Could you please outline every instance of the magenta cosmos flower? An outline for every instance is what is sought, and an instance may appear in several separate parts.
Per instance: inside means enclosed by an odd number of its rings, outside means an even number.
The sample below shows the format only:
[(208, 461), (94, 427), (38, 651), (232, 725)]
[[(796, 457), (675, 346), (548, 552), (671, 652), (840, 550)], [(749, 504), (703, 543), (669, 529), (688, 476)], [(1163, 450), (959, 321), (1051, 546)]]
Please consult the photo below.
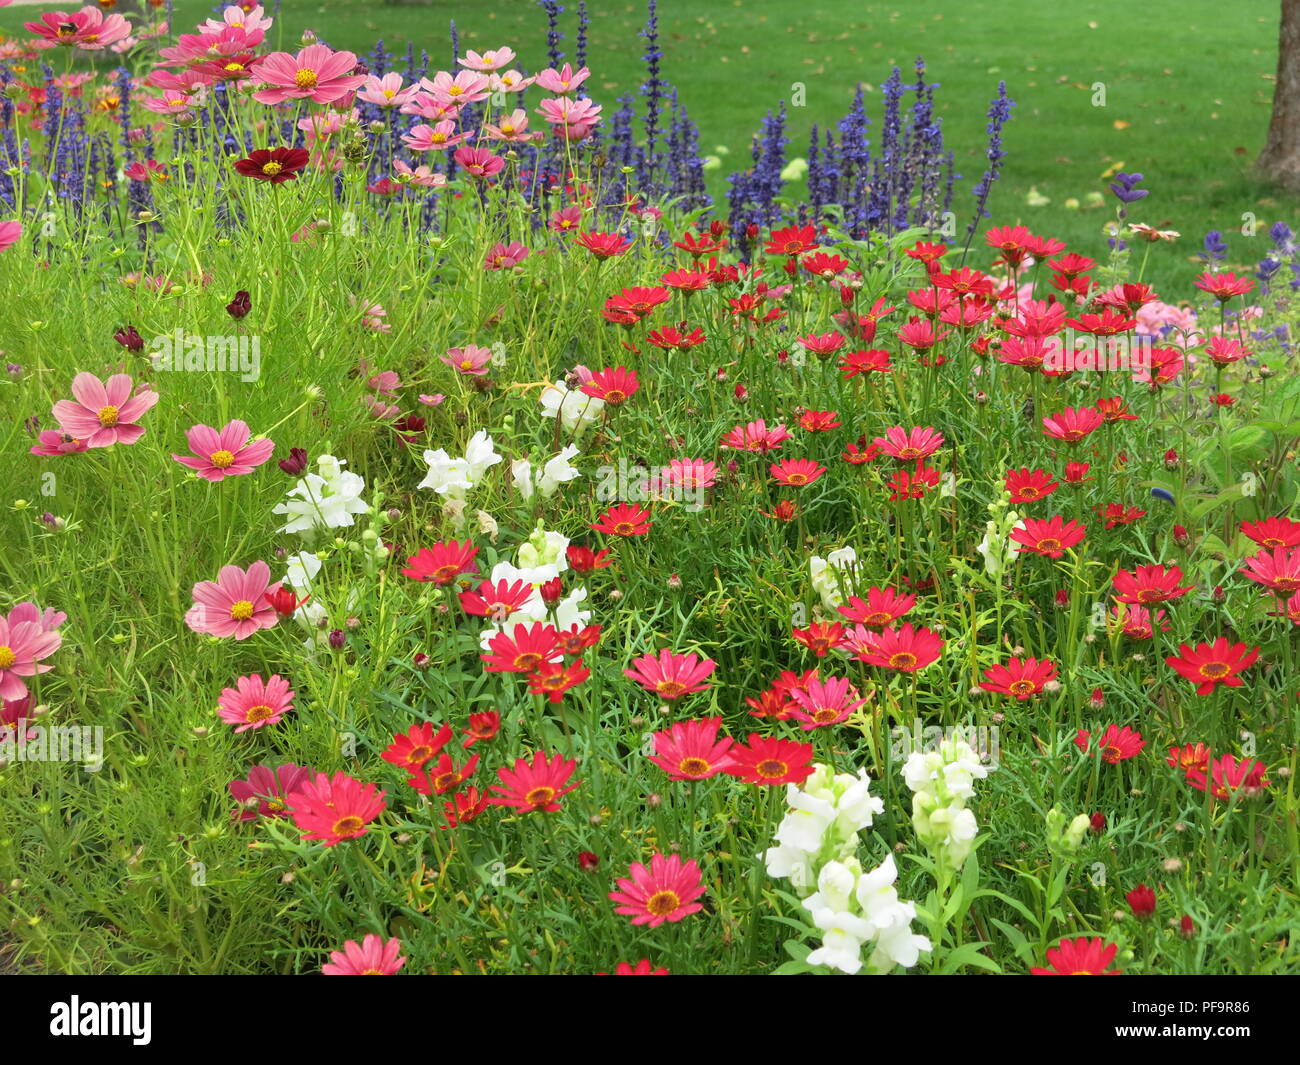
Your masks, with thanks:
[(200, 424), (193, 427), (185, 434), (194, 456), (171, 455), (175, 461), (195, 471), (198, 476), (215, 483), (229, 477), (248, 474), (271, 457), (275, 445), (271, 439), (262, 439), (249, 444), (250, 428), (243, 420), (233, 420), (219, 431), (209, 426)]
[(631, 878), (617, 881), (618, 891), (610, 892), (608, 897), (617, 903), (615, 913), (632, 917), (632, 925), (649, 925), (652, 929), (666, 922), (675, 923), (704, 908), (695, 900), (704, 894), (699, 867), (693, 859), (683, 861), (677, 854), (667, 857), (657, 853), (652, 856), (650, 868), (635, 862), (630, 868)]
[(385, 941), (378, 935), (370, 934), (365, 937), (360, 946), (354, 941), (346, 941), (343, 950), (330, 953), (330, 962), (321, 967), (324, 975), (394, 975), (403, 967), (407, 959), (399, 955), (402, 948), (400, 941), (395, 937)]
[(0, 222), (0, 251), (5, 250), (17, 243), (21, 237), (23, 230), (22, 224), (17, 221)]
[(29, 693), (23, 678), (49, 671), (53, 666), (39, 664), (41, 660), (55, 652), (61, 644), (61, 635), (38, 615), (33, 604), (26, 603), (17, 605), (7, 618), (0, 616), (0, 699), (11, 702), (22, 699)]
[(268, 564), (258, 560), (245, 571), (234, 565), (223, 566), (216, 581), (197, 581), (192, 590), (194, 605), (186, 616), (186, 623), (194, 631), (222, 637), (233, 636), (240, 641), (261, 629), (275, 626), (279, 616), (266, 597), (273, 596), (281, 587), (280, 582), (270, 585)]
[(334, 103), (366, 83), (367, 75), (350, 75), (357, 64), (356, 54), (347, 51), (335, 52), (320, 43), (305, 47), (295, 55), (284, 52), (270, 53), (252, 68), (254, 76), (268, 87), (252, 95), (260, 103), (275, 104), (294, 99), (309, 99), (317, 103)]
[(239, 733), (277, 723), (285, 713), (292, 710), (295, 694), (286, 680), (276, 674), (265, 680), (259, 675), (241, 676), (236, 682), (236, 688), (224, 688), (218, 701), (218, 714), (222, 720), (236, 726), (234, 732)]
[(260, 817), (283, 818), (288, 816), (287, 797), (315, 775), (312, 769), (291, 763), (285, 763), (274, 769), (269, 766), (259, 764), (250, 770), (246, 779), (230, 781), (228, 788), (231, 795), (239, 805), (232, 813), (233, 819), (243, 822), (256, 820)]
[(159, 401), (157, 392), (143, 388), (132, 395), (133, 381), (129, 375), (115, 374), (103, 382), (93, 374), (83, 372), (76, 375), (72, 383), (73, 400), (62, 400), (55, 403), (51, 410), (62, 432), (75, 439), (84, 440), (88, 448), (106, 447), (117, 443), (134, 444), (146, 431), (136, 421)]

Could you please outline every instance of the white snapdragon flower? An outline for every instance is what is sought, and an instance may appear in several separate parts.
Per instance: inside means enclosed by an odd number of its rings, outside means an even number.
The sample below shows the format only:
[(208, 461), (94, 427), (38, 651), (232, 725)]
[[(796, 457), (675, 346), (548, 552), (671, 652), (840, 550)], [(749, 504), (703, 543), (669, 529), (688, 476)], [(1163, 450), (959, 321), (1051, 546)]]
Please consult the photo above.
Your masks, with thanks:
[(502, 461), (502, 457), (496, 453), (492, 439), (485, 430), (480, 430), (472, 437), (467, 446), (465, 456), (452, 458), (445, 449), (427, 450), (422, 454), (429, 470), (417, 487), (431, 489), (450, 500), (463, 502), (469, 490), (482, 480), (488, 469)]
[(942, 740), (937, 751), (913, 752), (904, 763), (902, 774), (909, 789), (913, 791), (913, 824), (918, 837), (936, 859), (958, 870), (973, 849), (978, 827), (973, 812), (966, 808), (966, 803), (974, 794), (973, 781), (987, 777), (988, 770), (980, 761), (978, 754), (962, 739), (953, 737)]
[(545, 498), (552, 497), (561, 484), (567, 483), (579, 477), (582, 473), (569, 462), (580, 453), (576, 445), (568, 445), (557, 455), (548, 460), (536, 475), (527, 459), (515, 460), (511, 466), (513, 481), (523, 500), (528, 501), (537, 491)]
[(810, 575), (812, 585), (827, 610), (834, 610), (845, 602), (846, 593), (850, 595), (854, 593), (853, 578), (853, 569), (857, 561), (856, 551), (848, 546), (829, 552), (825, 559), (815, 556), (810, 557)]
[(562, 380), (545, 388), (541, 394), (542, 417), (559, 418), (563, 427), (576, 435), (601, 419), (605, 405), (604, 401), (576, 390), (570, 390)]
[(329, 455), (320, 455), (317, 460), (317, 473), (310, 473), (301, 478), (287, 494), (286, 500), (273, 508), (273, 513), (285, 515), (290, 519), (278, 532), (308, 532), (319, 529), (348, 527), (354, 524), (353, 515), (367, 511), (368, 506), (361, 496), (365, 483), (362, 477), (342, 469), (346, 462)]

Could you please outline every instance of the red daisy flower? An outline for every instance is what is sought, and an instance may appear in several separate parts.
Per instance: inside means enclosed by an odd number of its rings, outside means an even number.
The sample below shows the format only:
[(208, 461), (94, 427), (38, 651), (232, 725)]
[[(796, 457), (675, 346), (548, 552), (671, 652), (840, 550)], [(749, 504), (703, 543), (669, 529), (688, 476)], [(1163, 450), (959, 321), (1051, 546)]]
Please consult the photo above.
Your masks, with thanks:
[(653, 734), (655, 754), (648, 759), (664, 770), (673, 780), (698, 780), (707, 779), (729, 770), (734, 761), (728, 752), (734, 742), (728, 737), (719, 738), (717, 734), (721, 723), (721, 716), (675, 723), (667, 729)]
[(878, 349), (852, 351), (841, 355), (839, 366), (845, 379), (850, 379), (861, 374), (890, 372), (893, 368), (889, 352)]
[(1277, 546), (1270, 552), (1265, 549), (1246, 559), (1241, 573), (1248, 579), (1256, 582), (1283, 596), (1289, 596), (1300, 589), (1300, 549), (1285, 549)]
[(612, 535), (627, 537), (647, 534), (650, 528), (650, 510), (635, 504), (621, 503), (609, 507), (597, 523), (589, 525), (592, 530)]
[(717, 663), (711, 659), (702, 659), (692, 653), (678, 655), (664, 648), (658, 655), (646, 654), (634, 660), (624, 674), (647, 690), (670, 702), (689, 694), (705, 690), (711, 686), (702, 682), (713, 673)]
[(1226, 302), (1238, 295), (1243, 295), (1255, 289), (1255, 282), (1248, 278), (1242, 277), (1230, 272), (1215, 274), (1204, 272), (1193, 283), (1195, 287), (1212, 295), (1221, 302)]
[[(1142, 750), (1146, 742), (1138, 732), (1127, 727), (1121, 727), (1110, 724), (1097, 742), (1103, 761), (1112, 764), (1134, 757)], [(1075, 740), (1076, 746), (1086, 754), (1090, 750), (1091, 733), (1085, 729), (1080, 729)]]
[(1019, 504), (1040, 500), (1052, 494), (1059, 486), (1049, 473), (1041, 469), (1029, 470), (1026, 466), (1020, 469), (1008, 471), (1004, 481), (1006, 489), (1011, 495), (1010, 503)]
[(620, 879), (617, 883), (618, 890), (609, 893), (609, 898), (617, 903), (615, 913), (632, 917), (632, 925), (649, 925), (652, 929), (666, 922), (675, 923), (704, 908), (696, 900), (704, 894), (699, 867), (693, 859), (684, 860), (678, 854), (667, 857), (657, 853), (652, 856), (649, 868), (636, 862), (630, 868), (630, 879)]
[(1108, 969), (1118, 949), (1117, 945), (1105, 944), (1101, 938), (1088, 939), (1084, 936), (1073, 940), (1063, 938), (1055, 948), (1049, 948), (1046, 953), (1047, 968), (1031, 968), (1032, 975), (1119, 975), (1119, 970)]
[(1009, 538), (1021, 545), (1015, 549), (1019, 552), (1027, 551), (1055, 558), (1061, 558), (1066, 551), (1082, 541), (1086, 533), (1086, 526), (1074, 521), (1065, 522), (1061, 516), (1054, 516), (1048, 520), (1024, 519), (1024, 528), (1013, 529)]
[(406, 733), (394, 735), (392, 744), (382, 752), (381, 757), (395, 766), (412, 771), (419, 768), (440, 752), (452, 738), (453, 730), (444, 723), (435, 734), (431, 723), (411, 726)]
[(579, 685), (590, 677), (590, 672), (584, 665), (582, 659), (578, 658), (566, 665), (555, 663), (544, 663), (528, 676), (528, 690), (534, 694), (545, 694), (550, 702), (557, 703), (561, 701), (565, 692)]
[(1258, 522), (1241, 522), (1241, 531), (1245, 536), (1265, 549), (1290, 548), (1300, 547), (1300, 523), (1284, 517), (1270, 517)]
[(617, 233), (585, 232), (580, 232), (576, 238), (576, 243), (587, 249), (598, 259), (605, 259), (622, 255), (630, 249), (632, 241)]
[(775, 786), (802, 782), (814, 772), (813, 762), (814, 748), (812, 744), (777, 738), (766, 738), (758, 733), (750, 733), (744, 746), (736, 745), (730, 751), (734, 764), (725, 771), (730, 775), (748, 783)]
[(444, 803), (444, 823), (441, 827), (445, 829), (452, 829), (462, 824), (471, 822), (483, 812), (489, 804), (488, 796), (484, 793), (480, 793), (477, 787), (471, 786), (464, 791), (455, 793), (450, 800)]
[(622, 366), (593, 372), (590, 380), (581, 386), (580, 391), (588, 395), (602, 400), (612, 406), (620, 406), (639, 390), (640, 384), (635, 371)]
[(1204, 773), (1208, 768), (1211, 755), (1211, 751), (1208, 745), (1202, 742), (1184, 744), (1182, 747), (1170, 747), (1167, 764), (1175, 768), (1179, 768), (1185, 771), (1198, 770)]
[(609, 558), (610, 550), (606, 549), (595, 551), (588, 547), (577, 545), (571, 545), (566, 548), (566, 558), (571, 568), (581, 575), (598, 569), (609, 568), (612, 564), (613, 560)]
[(873, 586), (867, 592), (866, 601), (856, 596), (850, 596), (847, 602), (838, 608), (839, 612), (850, 621), (872, 628), (880, 628), (906, 615), (915, 605), (918, 597), (909, 593), (899, 593), (891, 589), (883, 589)]
[(514, 807), (521, 812), (532, 812), (536, 811), (555, 812), (560, 809), (559, 799), (577, 787), (582, 781), (568, 782), (576, 767), (576, 761), (567, 761), (557, 752), (549, 761), (541, 751), (534, 754), (531, 764), (526, 758), (518, 758), (512, 768), (501, 767), (498, 771), (500, 784), (491, 786), (490, 790), (499, 793), (488, 799), (488, 804)]
[(463, 746), (467, 749), (472, 747), (475, 743), (489, 741), (495, 737), (499, 731), (501, 718), (498, 711), (487, 711), (468, 715), (468, 728), (463, 732), (466, 738), (463, 742)]
[(489, 618), (498, 622), (504, 621), (512, 614), (520, 610), (531, 599), (534, 589), (532, 584), (521, 580), (512, 581), (502, 580), (495, 582), (484, 580), (476, 590), (461, 591), (459, 598), (462, 608), (470, 615)]
[(935, 662), (940, 656), (944, 643), (935, 633), (924, 627), (914, 627), (909, 623), (905, 623), (899, 628), (887, 627), (871, 635), (871, 647), (857, 653), (852, 657), (872, 665), (904, 672), (916, 672)]
[(1041, 692), (1045, 684), (1055, 679), (1058, 671), (1050, 660), (1038, 660), (1032, 657), (1022, 660), (1018, 657), (1013, 657), (1004, 665), (995, 665), (983, 671), (985, 680), (978, 685), (983, 690), (1012, 696), (1021, 701), (1027, 700)]
[(794, 638), (814, 652), (818, 658), (824, 657), (830, 651), (841, 645), (844, 634), (844, 626), (840, 623), (826, 623), (816, 622), (803, 629), (795, 628), (791, 631)]
[(1210, 695), (1219, 683), (1229, 687), (1240, 687), (1244, 683), (1237, 675), (1255, 662), (1259, 654), (1259, 648), (1253, 648), (1248, 651), (1245, 643), (1229, 644), (1227, 638), (1220, 636), (1213, 644), (1199, 643), (1194, 650), (1186, 644), (1179, 644), (1179, 656), (1168, 656), (1165, 662), (1183, 677), (1197, 685), (1197, 695)]
[(441, 795), (458, 790), (474, 772), (480, 758), (475, 754), (464, 767), (457, 768), (450, 755), (444, 752), (440, 754), (436, 763), (422, 765), (417, 772), (411, 772), (406, 783), (419, 794), (426, 795), (434, 794)]
[(1187, 769), (1186, 779), (1191, 786), (1203, 792), (1209, 787), (1215, 798), (1225, 800), (1238, 793), (1244, 798), (1255, 798), (1261, 795), (1270, 782), (1265, 775), (1267, 769), (1263, 762), (1250, 759), (1239, 760), (1231, 754), (1225, 754), (1211, 762), (1208, 784), (1206, 770), (1198, 768)]
[(286, 798), (292, 821), (303, 833), (303, 840), (322, 840), (326, 848), (367, 833), (369, 824), (386, 808), (385, 793), (371, 784), (364, 784), (342, 772), (336, 772), (332, 777), (321, 772), (312, 780), (305, 781)]
[(799, 227), (792, 226), (771, 232), (765, 250), (771, 254), (795, 256), (817, 249), (815, 228), (810, 225)]
[(1102, 426), (1105, 420), (1101, 412), (1093, 407), (1067, 408), (1057, 414), (1042, 419), (1045, 435), (1070, 443), (1075, 443)]
[(783, 486), (800, 487), (809, 485), (815, 482), (826, 472), (826, 468), (812, 460), (802, 459), (787, 459), (777, 464), (772, 464), (769, 468), (770, 474), (777, 483)]
[(838, 427), (842, 424), (838, 419), (838, 412), (828, 411), (805, 410), (800, 417), (800, 427), (809, 432), (824, 432)]
[(449, 585), (459, 574), (475, 572), (477, 568), (474, 563), (479, 549), (468, 539), (462, 544), (454, 540), (434, 544), (432, 548), (422, 548), (407, 559), (407, 567), (401, 571), (404, 576), (423, 582), (432, 582), (440, 586)]
[[(654, 968), (648, 959), (642, 959), (634, 965), (626, 962), (618, 962), (614, 975), (668, 975), (669, 971), (665, 968)], [(609, 973), (601, 971), (596, 975), (610, 975)]]
[(556, 653), (556, 628), (544, 622), (536, 622), (531, 627), (524, 623), (517, 623), (511, 633), (500, 632), (493, 636), (489, 642), (489, 653), (479, 656), (486, 663), (484, 670), (491, 672), (532, 673)]

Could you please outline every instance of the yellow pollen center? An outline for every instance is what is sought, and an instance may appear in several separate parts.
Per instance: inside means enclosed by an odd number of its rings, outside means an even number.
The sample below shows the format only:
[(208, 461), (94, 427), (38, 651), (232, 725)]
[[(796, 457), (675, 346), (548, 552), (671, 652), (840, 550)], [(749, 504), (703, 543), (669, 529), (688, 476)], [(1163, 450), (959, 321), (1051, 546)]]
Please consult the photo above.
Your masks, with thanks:
[(237, 72), (245, 69), (243, 65), (237, 62), (232, 62), (225, 65), (223, 69), (228, 72)]
[(1060, 540), (1049, 538), (1044, 538), (1039, 541), (1038, 547), (1045, 551), (1060, 549)]
[(655, 916), (666, 916), (672, 913), (681, 906), (681, 898), (674, 892), (666, 889), (657, 892), (648, 899), (646, 905), (647, 911)]
[(418, 746), (413, 748), (408, 755), (407, 759), (407, 763), (411, 765), (420, 765), (434, 754), (432, 747), (426, 746)]
[(755, 768), (758, 775), (767, 778), (779, 778), (783, 776), (788, 772), (788, 764), (775, 760), (768, 759), (758, 763)]
[(688, 757), (680, 760), (678, 768), (683, 775), (697, 777), (707, 773), (711, 767), (707, 761), (701, 758), (695, 757)]
[(1036, 686), (1033, 682), (1026, 680), (1017, 680), (1008, 685), (1008, 690), (1013, 694), (1029, 694), (1036, 691)]
[(112, 427), (118, 425), (119, 415), (119, 408), (113, 405), (106, 405), (98, 410), (98, 419), (102, 427)]
[(251, 707), (246, 711), (245, 720), (248, 723), (255, 723), (267, 720), (275, 714), (275, 710), (267, 705), (263, 704)]
[(333, 834), (337, 836), (348, 836), (358, 834), (364, 827), (364, 821), (359, 817), (355, 815), (351, 815), (342, 818), (333, 825), (332, 830)]
[(828, 723), (834, 721), (839, 715), (838, 709), (831, 707), (821, 707), (816, 710), (812, 716), (814, 722), (821, 723)]
[(241, 600), (234, 603), (230, 610), (231, 619), (239, 621), (251, 619), (254, 612), (254, 605), (249, 601), (245, 600)]
[(459, 365), (462, 370), (471, 370), (474, 368), (474, 364), (472, 360), (467, 358), (468, 359), (463, 359)]
[(525, 671), (530, 672), (536, 670), (541, 664), (543, 659), (541, 655), (535, 652), (525, 652), (516, 657), (514, 663), (517, 670), (523, 672)]
[(396, 95), (395, 90), (387, 89), (382, 90), (382, 95), (387, 99), (392, 99)]
[(265, 163), (262, 167), (262, 173), (270, 176), (274, 176), (280, 173), (284, 167), (278, 162), (272, 160)]
[(220, 449), (210, 454), (210, 461), (213, 466), (222, 469), (228, 468), (234, 464), (234, 455), (229, 451), (224, 449)]
[(7, 669), (13, 666), (16, 661), (16, 656), (11, 647), (0, 645), (0, 669)]
[(907, 652), (900, 652), (893, 655), (889, 660), (890, 667), (902, 669), (915, 665), (917, 661), (916, 656)]
[(540, 786), (527, 792), (525, 796), (525, 800), (530, 806), (539, 807), (547, 805), (554, 799), (555, 793), (555, 789), (548, 786)]
[(672, 699), (677, 697), (684, 693), (685, 689), (685, 685), (677, 681), (661, 681), (656, 686), (656, 692), (665, 698)]
[(1208, 678), (1219, 678), (1225, 676), (1229, 671), (1228, 665), (1222, 663), (1207, 663), (1200, 668), (1201, 675)]
[(302, 68), (297, 71), (295, 75), (295, 84), (298, 89), (311, 89), (317, 85), (318, 78), (316, 72), (310, 69)]

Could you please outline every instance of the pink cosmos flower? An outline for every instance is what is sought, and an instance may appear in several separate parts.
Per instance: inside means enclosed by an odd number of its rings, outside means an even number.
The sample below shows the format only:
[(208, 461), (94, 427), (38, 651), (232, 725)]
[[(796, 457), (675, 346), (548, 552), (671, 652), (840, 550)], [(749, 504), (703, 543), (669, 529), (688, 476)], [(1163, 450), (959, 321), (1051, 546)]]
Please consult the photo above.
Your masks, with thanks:
[(433, 79), (421, 78), (420, 87), (438, 102), (459, 107), (485, 99), (488, 95), (489, 79), (481, 74), (466, 70), (458, 72), (454, 76), (444, 71), (438, 72)]
[(445, 175), (433, 172), (428, 165), (420, 165), (413, 169), (405, 162), (401, 160), (395, 160), (393, 166), (398, 176), (397, 181), (401, 183), (408, 183), (423, 188), (442, 187), (446, 182)]
[(332, 103), (344, 98), (366, 82), (367, 75), (349, 75), (357, 64), (357, 56), (350, 51), (334, 52), (323, 44), (312, 44), (302, 49), (296, 56), (285, 52), (270, 53), (252, 67), (255, 77), (269, 87), (253, 94), (253, 99), (265, 104), (276, 104), (295, 99), (309, 99), (317, 103)]
[(0, 251), (5, 250), (17, 243), (21, 237), (23, 230), (22, 224), (17, 221), (0, 222)]
[(46, 430), (39, 433), (38, 444), (29, 449), (31, 454), (41, 456), (50, 457), (83, 452), (87, 450), (86, 440), (75, 438), (69, 434), (53, 430)]
[(676, 854), (669, 857), (657, 853), (652, 856), (650, 868), (635, 862), (630, 868), (631, 879), (621, 879), (616, 883), (619, 890), (609, 893), (609, 898), (618, 904), (614, 912), (632, 917), (632, 925), (648, 925), (653, 929), (666, 922), (675, 923), (704, 908), (696, 900), (704, 894), (699, 867), (693, 859), (684, 860)]
[(506, 160), (487, 149), (464, 146), (457, 149), (453, 157), (456, 163), (474, 177), (479, 178), (489, 178), (502, 170)]
[(460, 144), (474, 135), (471, 131), (455, 134), (455, 122), (449, 119), (438, 122), (435, 126), (420, 124), (412, 128), (409, 132), (402, 135), (402, 142), (413, 151), (443, 151)]
[(370, 934), (366, 936), (360, 946), (354, 941), (346, 941), (343, 950), (330, 953), (330, 962), (321, 967), (324, 975), (394, 975), (406, 964), (406, 957), (399, 955), (403, 945), (398, 938), (391, 938), (385, 942), (379, 935)]
[(231, 781), (228, 790), (239, 806), (231, 815), (233, 819), (244, 822), (256, 820), (260, 817), (283, 818), (288, 816), (287, 796), (297, 789), (314, 775), (311, 769), (287, 762), (274, 770), (268, 766), (260, 765), (250, 769), (246, 780)]
[(249, 443), (250, 429), (244, 421), (235, 419), (219, 431), (209, 426), (200, 424), (193, 427), (185, 434), (194, 456), (171, 455), (175, 461), (197, 472), (198, 476), (216, 483), (228, 477), (248, 474), (271, 457), (275, 446), (273, 440), (266, 438)]
[(460, 65), (470, 70), (481, 72), (490, 72), (500, 70), (507, 67), (516, 57), (514, 50), (508, 47), (503, 47), (498, 49), (488, 50), (481, 54), (473, 50), (467, 50), (466, 55), (457, 59)]
[(529, 132), (528, 127), (529, 121), (524, 109), (516, 109), (511, 113), (499, 118), (497, 124), (485, 124), (483, 132), (484, 139), (504, 141), (510, 143), (534, 141), (542, 138), (542, 132)]
[(357, 94), (360, 100), (385, 108), (400, 107), (411, 99), (420, 90), (414, 85), (403, 89), (401, 75), (393, 71), (381, 77), (372, 74), (367, 76), (363, 87)]
[(197, 581), (192, 590), (194, 604), (186, 616), (186, 623), (193, 631), (223, 637), (234, 636), (236, 640), (243, 640), (260, 629), (273, 627), (280, 617), (266, 598), (268, 593), (273, 596), (281, 587), (280, 581), (271, 586), (269, 566), (261, 560), (255, 562), (245, 571), (234, 565), (223, 566), (216, 581)]
[(286, 680), (276, 674), (265, 680), (259, 675), (243, 676), (237, 679), (235, 688), (224, 688), (218, 701), (218, 715), (225, 722), (236, 725), (235, 732), (239, 733), (276, 723), (292, 708), (295, 694)]
[(76, 375), (71, 386), (75, 401), (62, 400), (54, 404), (52, 412), (64, 434), (85, 440), (88, 448), (106, 447), (118, 443), (133, 444), (145, 433), (144, 428), (135, 422), (158, 402), (158, 394), (144, 386), (132, 396), (133, 378), (124, 374), (115, 374), (104, 383), (93, 374), (83, 372)]
[(570, 64), (566, 63), (558, 71), (553, 68), (548, 68), (537, 75), (536, 82), (538, 86), (558, 96), (564, 96), (576, 90), (590, 75), (590, 70), (584, 66), (575, 73)]
[(239, 3), (232, 3), (222, 11), (222, 21), (210, 18), (200, 25), (199, 30), (211, 33), (219, 33), (229, 28), (241, 29), (249, 32), (266, 31), (272, 26), (273, 20), (264, 16), (264, 7), (259, 4), (245, 10)]
[(0, 617), (0, 699), (11, 701), (23, 699), (29, 693), (23, 678), (47, 672), (54, 667), (39, 662), (60, 648), (62, 637), (57, 631), (57, 623), (46, 626), (45, 615), (40, 615), (34, 603), (22, 603), (15, 607), (7, 618)]
[(74, 46), (82, 50), (101, 50), (128, 36), (132, 27), (122, 14), (105, 15), (96, 7), (88, 5), (76, 12), (55, 11), (43, 13), (38, 21), (24, 23), (24, 27), (37, 37), (30, 43), (32, 47), (43, 50), (59, 46)]
[(557, 135), (570, 140), (580, 140), (586, 137), (600, 120), (602, 107), (585, 98), (581, 99), (562, 96), (543, 100), (537, 112), (553, 128)]
[(493, 356), (492, 349), (471, 344), (460, 348), (450, 348), (445, 356), (439, 360), (464, 375), (483, 376), (488, 372), (487, 368)]
[(646, 654), (634, 660), (631, 668), (623, 671), (625, 675), (664, 700), (673, 701), (688, 694), (705, 690), (711, 686), (702, 682), (716, 669), (716, 662), (711, 659), (701, 659), (694, 654), (675, 654), (664, 648), (658, 655)]
[(718, 468), (713, 462), (701, 459), (689, 458), (687, 459), (671, 459), (668, 467), (662, 469), (662, 476), (668, 482), (688, 489), (703, 490), (713, 486), (718, 475)]
[(530, 255), (529, 249), (518, 241), (513, 241), (508, 243), (499, 242), (490, 248), (485, 259), (484, 268), (489, 270), (508, 269), (515, 267)]

